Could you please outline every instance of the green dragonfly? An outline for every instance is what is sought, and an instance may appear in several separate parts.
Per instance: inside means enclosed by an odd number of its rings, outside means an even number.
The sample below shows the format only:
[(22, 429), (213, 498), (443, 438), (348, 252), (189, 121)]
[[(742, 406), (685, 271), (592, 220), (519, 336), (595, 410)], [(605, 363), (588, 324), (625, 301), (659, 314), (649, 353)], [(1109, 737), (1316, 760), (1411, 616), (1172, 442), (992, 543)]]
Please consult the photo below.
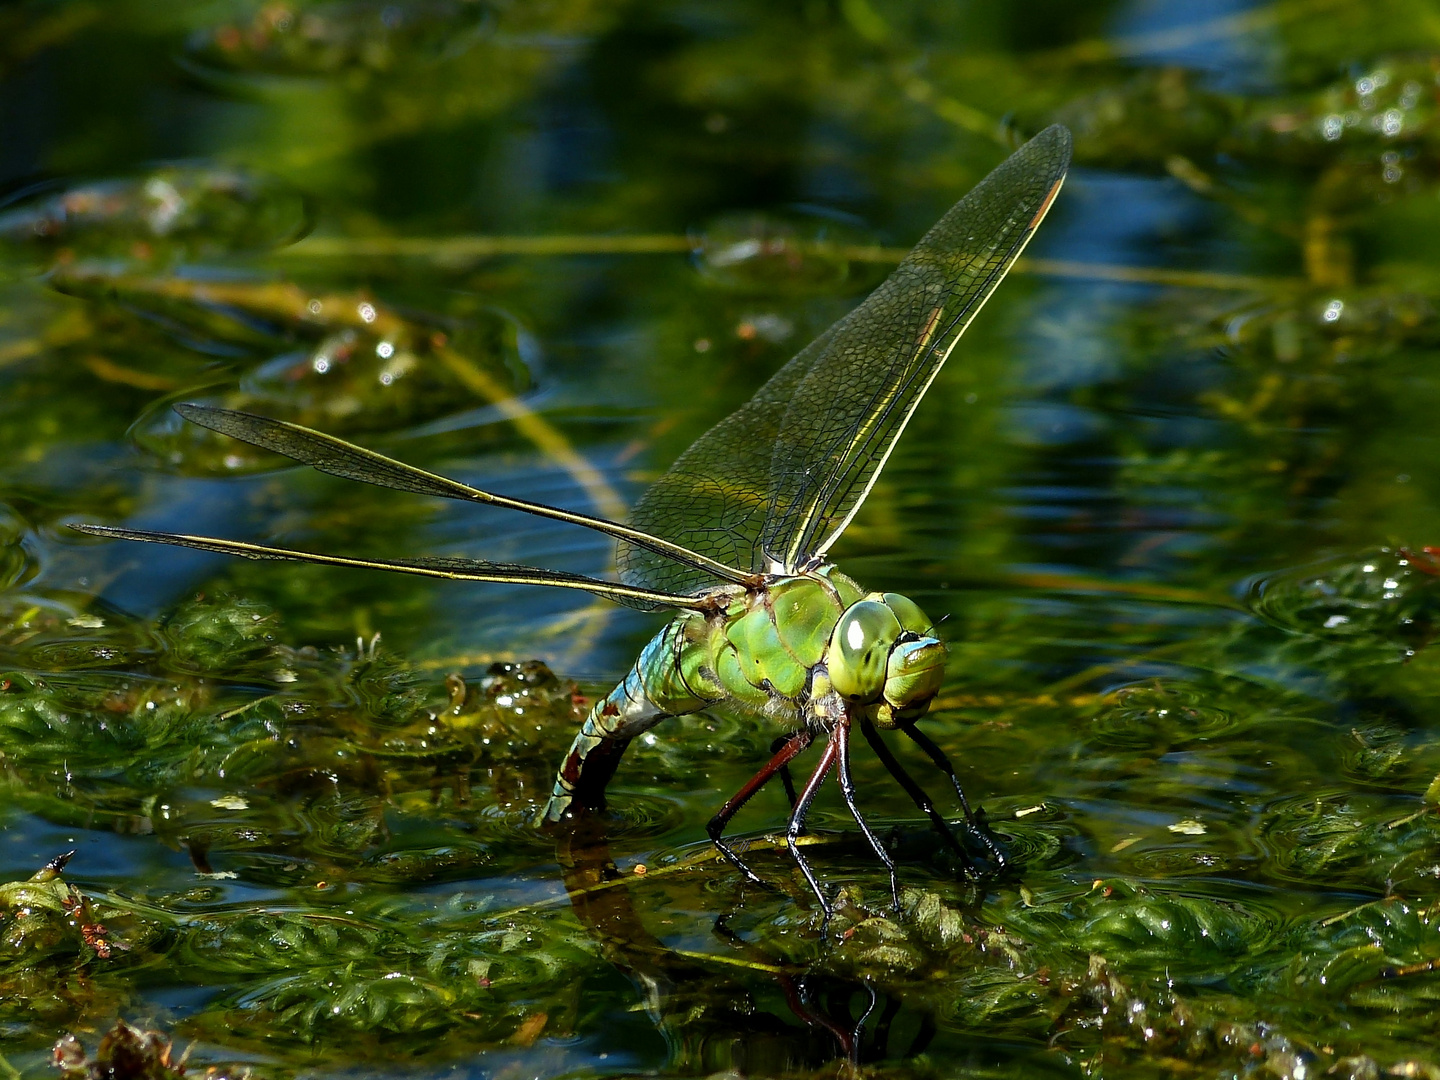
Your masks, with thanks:
[[(625, 678), (590, 711), (559, 770), (541, 820), (549, 825), (603, 804), (603, 792), (629, 742), (666, 718), (733, 703), (763, 715), (782, 729), (769, 762), (715, 814), (707, 829), (722, 855), (753, 883), (762, 880), (723, 838), (723, 829), (743, 805), (775, 775), (782, 775), (794, 806), (786, 831), (787, 845), (827, 914), (830, 903), (797, 843), (816, 793), (833, 770), (861, 832), (888, 869), (897, 908), (898, 884), (893, 859), (856, 806), (850, 761), (851, 726), (858, 726), (881, 760), (962, 859), (969, 859), (930, 799), (901, 766), (876, 729), (897, 729), (915, 741), (953, 783), (968, 826), (998, 860), (1004, 860), (969, 805), (947, 755), (916, 726), (942, 683), (948, 650), (919, 606), (897, 593), (869, 592), (828, 562), (828, 553), (860, 508), (918, 404), (967, 326), (1019, 256), (1056, 197), (1069, 164), (1071, 140), (1067, 129), (1053, 125), (1022, 146), (940, 219), (885, 282), (775, 374), (746, 405), (702, 436), (641, 498), (627, 525), (486, 491), (410, 466), (312, 429), (249, 414), (194, 405), (176, 406), (192, 422), (341, 477), (410, 492), (504, 507), (587, 527), (618, 540), (619, 582), (528, 566), (458, 558), (368, 559), (289, 550), (230, 540), (93, 525), (73, 526), (90, 534), (178, 545), (259, 560), (287, 560), (396, 571), (438, 578), (546, 585), (584, 590), (630, 606), (678, 613), (647, 645)], [(824, 751), (797, 796), (787, 765), (819, 739)]]

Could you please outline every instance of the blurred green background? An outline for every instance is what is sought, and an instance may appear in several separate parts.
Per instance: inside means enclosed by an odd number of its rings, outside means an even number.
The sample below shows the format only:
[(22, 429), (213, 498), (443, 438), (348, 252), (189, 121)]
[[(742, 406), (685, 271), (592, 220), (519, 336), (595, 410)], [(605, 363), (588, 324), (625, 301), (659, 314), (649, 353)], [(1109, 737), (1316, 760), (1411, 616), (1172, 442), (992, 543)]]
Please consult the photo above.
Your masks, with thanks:
[[(12, 0), (0, 12), (0, 890), (0, 1073), (48, 1076), (57, 1039), (66, 1076), (97, 1075), (129, 1047), (164, 1076), (163, 1039), (218, 1075), (827, 1075), (847, 1061), (886, 1076), (1436, 1076), (1440, 871), (1437, 621), (1440, 374), (1440, 7), (1422, 0), (1035, 4), (912, 0), (457, 0), (289, 2)], [(703, 823), (764, 759), (775, 732), (762, 719), (721, 713), (668, 721), (626, 754), (597, 834), (557, 839), (529, 825), (588, 700), (609, 690), (660, 623), (653, 616), (544, 590), (432, 582), (101, 541), (65, 529), (74, 520), (220, 535), (361, 556), (467, 555), (604, 575), (614, 566), (605, 540), (553, 523), (344, 483), (182, 423), (169, 406), (195, 400), (294, 420), (502, 493), (617, 517), (695, 439), (874, 285), (949, 206), (1029, 135), (1058, 120), (1075, 132), (1076, 167), (1044, 228), (932, 388), (835, 559), (866, 586), (907, 593), (938, 619), (953, 651), (946, 687), (927, 724), (1015, 859), (1014, 875), (976, 883), (937, 850), (923, 819), (868, 751), (856, 755), (864, 806), (895, 846), (906, 891), (901, 915), (834, 791), (816, 804), (813, 861), (841, 901), (828, 937), (793, 866), (764, 839), (786, 816), (783, 792), (766, 790), (736, 821), (776, 891), (749, 889), (708, 848)], [(951, 813), (924, 756), (895, 748)]]

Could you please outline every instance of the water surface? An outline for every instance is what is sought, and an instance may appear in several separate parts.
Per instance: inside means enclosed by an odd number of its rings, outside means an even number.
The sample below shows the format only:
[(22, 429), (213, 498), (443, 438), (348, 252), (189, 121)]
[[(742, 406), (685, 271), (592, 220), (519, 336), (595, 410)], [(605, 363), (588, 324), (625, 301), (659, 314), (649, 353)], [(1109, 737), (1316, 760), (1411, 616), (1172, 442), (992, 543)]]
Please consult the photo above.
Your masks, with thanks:
[[(1440, 345), (1440, 46), (1425, 3), (1130, 4), (480, 2), (36, 3), (0, 15), (0, 774), (0, 1053), (16, 1075), (50, 1075), (51, 1046), (70, 1033), (73, 1064), (120, 1018), (192, 1050), (187, 1068), (268, 1076), (828, 1075), (850, 1061), (880, 1075), (1433, 1075), (1440, 980), (1436, 619), (1440, 613), (1436, 347)], [(704, 822), (765, 758), (775, 732), (755, 718), (719, 712), (667, 722), (629, 750), (595, 828), (556, 840), (528, 824), (589, 699), (610, 689), (657, 627), (656, 617), (539, 589), (456, 585), (97, 541), (65, 530), (67, 520), (200, 532), (365, 556), (464, 555), (608, 574), (608, 543), (563, 525), (347, 484), (185, 425), (169, 406), (191, 400), (296, 420), (495, 491), (616, 516), (691, 442), (878, 282), (906, 247), (1025, 137), (1058, 120), (1076, 133), (1076, 166), (1047, 224), (936, 382), (835, 559), (864, 584), (913, 596), (953, 646), (946, 687), (926, 724), (1012, 854), (1013, 874), (967, 879), (872, 754), (856, 754), (864, 804), (901, 862), (903, 913), (834, 791), (816, 805), (811, 856), (839, 904), (827, 938), (805, 884), (769, 838), (787, 814), (783, 791), (766, 789), (735, 824), (775, 890), (749, 889), (706, 845)], [(938, 798), (947, 793), (918, 750), (895, 747)]]

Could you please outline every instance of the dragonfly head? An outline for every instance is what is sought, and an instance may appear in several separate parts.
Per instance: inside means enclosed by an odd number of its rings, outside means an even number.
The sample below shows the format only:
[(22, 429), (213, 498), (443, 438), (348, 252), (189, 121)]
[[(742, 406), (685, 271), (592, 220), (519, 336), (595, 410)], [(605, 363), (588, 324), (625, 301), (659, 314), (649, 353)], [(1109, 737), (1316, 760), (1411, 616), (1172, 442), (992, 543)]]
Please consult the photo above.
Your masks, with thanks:
[(875, 719), (882, 728), (923, 715), (943, 681), (947, 652), (945, 644), (929, 634), (933, 625), (914, 602), (896, 593), (872, 593), (849, 607), (841, 616), (832, 634), (828, 655), (828, 673), (831, 687), (850, 704), (875, 706)]

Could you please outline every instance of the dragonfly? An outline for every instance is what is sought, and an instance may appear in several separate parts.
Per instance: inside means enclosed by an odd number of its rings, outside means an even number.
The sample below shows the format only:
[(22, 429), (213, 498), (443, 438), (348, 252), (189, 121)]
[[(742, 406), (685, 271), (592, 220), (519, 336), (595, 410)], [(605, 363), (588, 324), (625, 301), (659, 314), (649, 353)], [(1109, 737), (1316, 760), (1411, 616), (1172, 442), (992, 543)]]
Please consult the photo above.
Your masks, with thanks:
[[(722, 835), (730, 820), (765, 785), (780, 774), (793, 805), (784, 835), (787, 847), (827, 916), (832, 907), (799, 843), (812, 803), (831, 773), (868, 844), (889, 871), (892, 900), (901, 907), (895, 861), (857, 806), (850, 737), (857, 726), (880, 760), (967, 866), (973, 864), (936, 806), (890, 750), (879, 731), (895, 729), (915, 742), (953, 785), (967, 826), (1002, 863), (1003, 855), (968, 802), (949, 756), (917, 726), (943, 683), (949, 650), (920, 606), (900, 593), (868, 591), (830, 562), (829, 553), (862, 506), (912, 415), (966, 328), (1019, 257), (1059, 193), (1070, 161), (1071, 134), (1055, 124), (1016, 150), (942, 217), (882, 284), (771, 377), (747, 404), (703, 435), (642, 495), (626, 524), (495, 493), (412, 466), (316, 430), (252, 414), (186, 403), (175, 406), (184, 419), (331, 474), (391, 489), (506, 508), (589, 528), (617, 541), (618, 581), (518, 564), (449, 557), (378, 559), (301, 551), (227, 539), (90, 524), (71, 527), (100, 536), (168, 544), (259, 560), (289, 560), (458, 580), (531, 584), (582, 590), (638, 609), (674, 612), (615, 688), (594, 704), (561, 764), (539, 822), (551, 827), (604, 806), (604, 792), (630, 742), (666, 718), (734, 705), (765, 717), (781, 729), (768, 762), (717, 811), (706, 829), (721, 855), (751, 883), (765, 883)], [(789, 764), (816, 742), (823, 747), (808, 779), (796, 794)]]

